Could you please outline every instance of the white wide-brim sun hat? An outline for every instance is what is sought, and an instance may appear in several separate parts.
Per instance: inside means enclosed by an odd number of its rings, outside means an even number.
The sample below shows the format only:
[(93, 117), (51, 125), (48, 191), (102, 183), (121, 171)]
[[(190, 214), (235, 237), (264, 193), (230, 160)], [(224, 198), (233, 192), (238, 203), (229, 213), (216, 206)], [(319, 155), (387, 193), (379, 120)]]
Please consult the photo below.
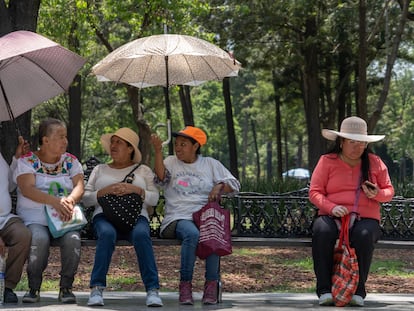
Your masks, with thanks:
[(328, 129), (323, 129), (322, 132), (323, 137), (329, 140), (335, 141), (338, 136), (348, 139), (359, 141), (368, 142), (368, 143), (372, 142), (376, 142), (384, 139), (385, 135), (367, 135), (367, 126), (366, 122), (362, 119), (358, 117), (352, 116), (354, 117), (349, 117), (343, 120), (341, 124), (340, 131), (336, 131)]

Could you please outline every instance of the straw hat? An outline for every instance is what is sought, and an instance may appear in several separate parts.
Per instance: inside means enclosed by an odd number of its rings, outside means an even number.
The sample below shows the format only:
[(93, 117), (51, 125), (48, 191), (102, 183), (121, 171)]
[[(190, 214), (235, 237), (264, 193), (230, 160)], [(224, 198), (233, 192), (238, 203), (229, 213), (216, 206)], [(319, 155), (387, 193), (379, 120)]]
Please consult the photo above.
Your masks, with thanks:
[(336, 131), (327, 129), (322, 129), (322, 136), (329, 140), (335, 140), (339, 136), (344, 138), (359, 141), (368, 142), (376, 142), (382, 140), (386, 135), (367, 135), (367, 126), (366, 122), (362, 119), (358, 117), (352, 116), (354, 117), (349, 117), (343, 120), (341, 124), (340, 131)]
[(202, 146), (206, 144), (207, 140), (207, 138), (206, 133), (202, 130), (196, 127), (190, 126), (186, 126), (184, 129), (178, 132), (173, 133), (173, 137), (181, 136), (194, 139), (197, 142)]
[(103, 134), (100, 139), (102, 145), (105, 151), (109, 154), (110, 154), (110, 143), (112, 136), (117, 136), (131, 144), (134, 149), (134, 155), (133, 162), (137, 163), (141, 162), (142, 157), (141, 153), (138, 148), (139, 140), (138, 134), (129, 128), (124, 127), (117, 130), (115, 133)]

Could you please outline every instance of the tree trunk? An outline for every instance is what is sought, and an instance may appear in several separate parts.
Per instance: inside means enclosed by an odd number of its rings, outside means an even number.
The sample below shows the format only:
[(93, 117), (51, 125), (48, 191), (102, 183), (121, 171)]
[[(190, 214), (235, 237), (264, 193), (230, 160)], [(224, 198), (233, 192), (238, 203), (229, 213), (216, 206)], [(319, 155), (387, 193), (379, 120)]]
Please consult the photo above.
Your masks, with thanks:
[(255, 150), (256, 160), (256, 165), (257, 169), (256, 174), (256, 181), (258, 182), (260, 179), (261, 171), (260, 160), (260, 156), (258, 148), (257, 139), (256, 129), (255, 124), (253, 118), (251, 121), (252, 134), (253, 138), (253, 142)]
[(230, 171), (238, 180), (239, 178), (238, 165), (237, 150), (236, 137), (234, 128), (234, 124), (232, 107), (230, 89), (230, 78), (223, 78), (223, 93), (225, 105), (225, 110), (227, 127), (228, 139), (229, 148), (230, 162)]
[(366, 9), (367, 9), (365, 0), (359, 0), (359, 36), (358, 67), (358, 99), (357, 103), (358, 111), (359, 116), (365, 120), (367, 120), (367, 92), (366, 69), (366, 62), (367, 64), (366, 55), (366, 51), (367, 47), (366, 40)]
[(277, 81), (277, 76), (275, 72), (276, 71), (272, 71), (272, 77), (273, 85), (275, 96), (275, 115), (276, 137), (277, 159), (277, 170), (276, 175), (278, 179), (282, 178), (283, 167), (282, 152), (282, 143), (281, 122), (281, 116), (280, 107), (281, 105), (280, 100), (280, 96), (278, 95), (278, 91), (279, 87)]
[(128, 101), (132, 108), (133, 112), (133, 117), (138, 128), (138, 134), (140, 139), (139, 146), (142, 156), (142, 163), (149, 165), (150, 164), (151, 148), (150, 138), (151, 134), (151, 130), (149, 126), (143, 117), (143, 111), (140, 99), (140, 92), (138, 88), (131, 86), (126, 85), (127, 90), (128, 94)]
[(306, 25), (304, 42), (309, 41), (310, 43), (304, 46), (302, 53), (304, 55), (305, 63), (303, 71), (303, 87), (304, 105), (307, 127), (307, 131), (309, 136), (308, 151), (309, 168), (313, 170), (320, 156), (321, 152), (325, 147), (322, 140), (319, 116), (319, 100), (320, 90), (318, 74), (318, 58), (319, 50), (315, 41), (309, 39), (317, 36), (316, 17), (311, 17), (306, 21)]
[(268, 141), (266, 144), (266, 173), (267, 181), (271, 183), (273, 175), (272, 170), (273, 170), (272, 165), (272, 145), (272, 141)]
[(374, 129), (380, 117), (388, 95), (391, 80), (392, 76), (393, 67), (398, 54), (399, 47), (407, 20), (408, 12), (410, 1), (408, 0), (401, 0), (402, 7), (401, 18), (394, 39), (392, 47), (391, 52), (388, 56), (387, 61), (386, 70), (383, 87), (374, 112), (368, 121), (368, 132), (371, 133)]
[[(247, 150), (248, 146), (248, 142), (249, 122), (249, 114), (245, 111), (243, 118), (244, 118), (244, 122), (242, 122), (242, 138), (243, 136), (242, 143), (243, 156), (242, 161), (242, 180), (246, 180), (246, 170), (248, 159), (247, 154), (248, 154)], [(246, 108), (249, 107), (249, 104), (246, 104)], [(245, 109), (242, 110), (246, 111)]]
[(179, 95), (182, 108), (183, 117), (185, 125), (194, 126), (194, 119), (191, 100), (190, 87), (185, 85), (181, 85), (180, 87), (179, 85)]
[[(0, 36), (2, 36), (13, 31), (20, 30), (25, 30), (36, 31), (38, 14), (40, 4), (40, 0), (10, 0), (7, 7), (5, 1), (0, 1)], [(16, 126), (10, 121), (2, 122), (1, 126), (0, 149), (4, 158), (8, 162), (10, 162), (15, 149), (17, 145), (17, 139)], [(29, 111), (17, 118), (17, 125), (25, 139), (29, 139), (30, 135), (31, 112)]]
[(68, 134), (68, 151), (74, 155), (79, 159), (82, 157), (81, 152), (80, 144), (81, 138), (81, 116), (82, 112), (81, 107), (81, 83), (82, 79), (80, 75), (76, 75), (74, 81), (71, 85), (69, 89), (69, 111)]

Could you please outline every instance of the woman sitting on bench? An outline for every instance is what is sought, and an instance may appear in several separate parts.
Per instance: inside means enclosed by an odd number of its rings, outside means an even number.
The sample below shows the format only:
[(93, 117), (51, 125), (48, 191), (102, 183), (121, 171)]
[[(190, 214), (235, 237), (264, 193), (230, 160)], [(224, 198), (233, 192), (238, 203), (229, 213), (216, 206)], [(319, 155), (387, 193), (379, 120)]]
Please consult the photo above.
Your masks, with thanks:
[[(240, 185), (236, 178), (218, 161), (210, 157), (201, 156), (200, 149), (207, 141), (206, 134), (199, 128), (188, 126), (182, 130), (173, 134), (176, 138), (175, 143), (175, 156), (168, 156), (164, 161), (162, 154), (162, 142), (156, 134), (152, 135), (152, 141), (155, 151), (155, 164), (156, 182), (164, 189), (165, 205), (164, 217), (161, 227), (161, 238), (176, 238), (182, 241), (179, 293), (179, 303), (185, 305), (193, 305), (192, 288), (192, 282), (194, 266), (196, 258), (196, 250), (199, 238), (199, 231), (193, 221), (192, 214), (199, 210), (209, 201), (215, 201), (221, 191), (226, 192), (239, 191)], [(213, 254), (206, 258), (206, 267), (204, 292), (202, 300), (203, 304), (216, 304), (219, 275), (219, 255)]]

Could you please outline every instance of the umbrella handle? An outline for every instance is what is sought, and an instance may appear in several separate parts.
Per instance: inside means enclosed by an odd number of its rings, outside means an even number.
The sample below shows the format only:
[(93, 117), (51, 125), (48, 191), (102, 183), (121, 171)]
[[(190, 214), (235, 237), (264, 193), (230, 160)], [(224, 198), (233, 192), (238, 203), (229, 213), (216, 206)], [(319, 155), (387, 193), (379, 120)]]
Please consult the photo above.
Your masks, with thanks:
[(162, 142), (162, 146), (165, 146), (169, 144), (171, 140), (171, 120), (169, 119), (167, 119), (167, 129), (168, 137), (166, 141)]

